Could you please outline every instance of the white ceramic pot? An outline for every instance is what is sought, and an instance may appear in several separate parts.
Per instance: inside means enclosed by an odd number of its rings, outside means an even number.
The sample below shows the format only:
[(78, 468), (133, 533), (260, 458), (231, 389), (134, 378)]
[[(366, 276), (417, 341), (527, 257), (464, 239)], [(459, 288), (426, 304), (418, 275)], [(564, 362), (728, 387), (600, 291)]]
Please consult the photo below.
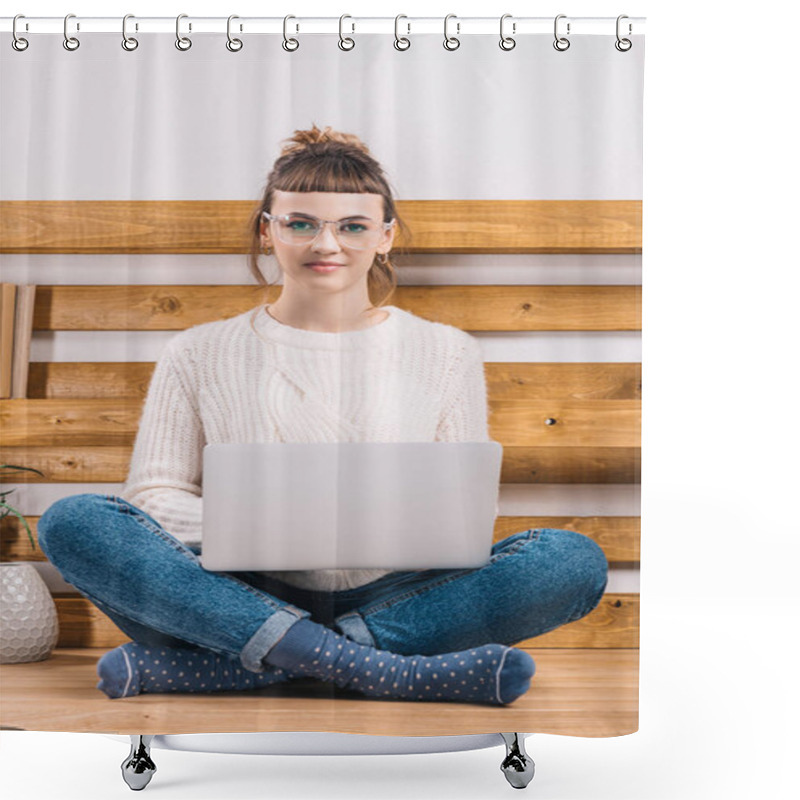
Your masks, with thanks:
[(0, 563), (0, 663), (4, 664), (40, 661), (49, 657), (58, 640), (59, 630), (56, 608), (48, 587), (33, 565), (27, 563)]

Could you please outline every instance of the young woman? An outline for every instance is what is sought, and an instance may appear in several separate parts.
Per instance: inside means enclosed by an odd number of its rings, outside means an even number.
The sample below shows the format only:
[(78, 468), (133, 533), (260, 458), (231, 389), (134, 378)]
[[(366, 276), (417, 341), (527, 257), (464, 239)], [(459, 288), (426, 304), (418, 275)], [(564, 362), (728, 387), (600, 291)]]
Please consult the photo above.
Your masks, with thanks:
[(42, 549), (64, 577), (134, 640), (105, 654), (98, 663), (99, 688), (113, 699), (145, 692), (207, 692), (259, 688), (295, 677), (311, 677), (373, 697), (508, 704), (527, 691), (535, 667), (530, 655), (510, 645), (585, 616), (598, 605), (607, 581), (607, 562), (600, 547), (587, 537), (569, 530), (528, 529), (494, 544), (490, 563), (479, 569), (410, 571), (360, 570), (213, 573), (201, 566), (202, 448), (206, 442), (489, 441), (484, 366), (477, 341), (459, 328), (429, 321), (385, 302), (397, 283), (389, 257), (399, 219), (383, 170), (356, 136), (314, 128), (297, 132), (274, 165), (252, 224), (251, 270), (262, 285), (258, 251), (272, 251), (284, 278), (279, 299), (231, 318), (194, 326), (172, 337), (158, 361), (144, 405), (127, 480), (120, 495), (82, 494), (56, 501), (39, 520), (38, 533)]

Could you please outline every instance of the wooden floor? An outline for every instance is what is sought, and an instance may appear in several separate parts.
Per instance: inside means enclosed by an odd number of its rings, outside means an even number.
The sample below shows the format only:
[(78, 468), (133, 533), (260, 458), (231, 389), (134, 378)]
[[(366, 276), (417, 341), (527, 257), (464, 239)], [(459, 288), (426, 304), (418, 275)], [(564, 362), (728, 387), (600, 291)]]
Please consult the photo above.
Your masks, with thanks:
[(366, 697), (311, 680), (296, 681), (256, 690), (207, 694), (147, 694), (111, 700), (96, 688), (95, 664), (106, 648), (58, 649), (45, 661), (0, 666), (0, 724), (5, 729), (122, 734), (161, 734), (227, 732), (318, 731), (360, 734), (402, 736), (434, 736), (516, 731), (605, 738), (633, 733), (638, 729), (638, 649), (528, 649), (538, 667), (528, 692), (512, 704), (500, 707), (470, 703), (391, 700)]

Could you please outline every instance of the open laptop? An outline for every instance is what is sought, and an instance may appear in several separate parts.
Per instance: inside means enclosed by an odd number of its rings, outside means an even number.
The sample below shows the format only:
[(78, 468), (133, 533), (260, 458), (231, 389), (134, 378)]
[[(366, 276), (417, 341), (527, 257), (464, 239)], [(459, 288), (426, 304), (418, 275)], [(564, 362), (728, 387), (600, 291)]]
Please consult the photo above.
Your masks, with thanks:
[(481, 567), (489, 562), (498, 501), (502, 446), (498, 441), (481, 442), (446, 442), (220, 443), (206, 444), (203, 453), (203, 515), (202, 566), (213, 571), (258, 570), (289, 570), (369, 568), (399, 570)]

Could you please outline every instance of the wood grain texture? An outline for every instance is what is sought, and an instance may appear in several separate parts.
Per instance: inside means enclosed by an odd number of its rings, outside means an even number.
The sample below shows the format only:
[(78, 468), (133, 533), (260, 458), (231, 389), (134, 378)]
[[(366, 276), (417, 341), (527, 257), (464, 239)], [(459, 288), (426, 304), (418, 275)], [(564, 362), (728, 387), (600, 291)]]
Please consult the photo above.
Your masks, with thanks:
[[(542, 447), (504, 446), (500, 483), (615, 484), (634, 484), (640, 482), (641, 468), (641, 456), (639, 447)], [(33, 473), (24, 473), (15, 478), (16, 483), (53, 483), (76, 482), (123, 483), (127, 478), (132, 449), (130, 445), (91, 446), (27, 445), (0, 447), (2, 463), (22, 464), (39, 470), (45, 474), (44, 479)]]
[(562, 447), (637, 448), (641, 440), (641, 405), (639, 401), (627, 400), (584, 400), (573, 402), (553, 400), (497, 400), (492, 398), (489, 402), (489, 427), (491, 437), (508, 447)]
[[(130, 462), (132, 448), (128, 446), (118, 446), (82, 448), (45, 446), (41, 447), (24, 446), (16, 447), (4, 447), (0, 448), (0, 463), (22, 464), (39, 470), (45, 474), (44, 478), (32, 473), (23, 473), (15, 477), (14, 483), (49, 483), (82, 482), (121, 483), (126, 480)], [(31, 481), (32, 476), (37, 481)]]
[(14, 350), (13, 356), (11, 398), (25, 398), (28, 381), (33, 318), (35, 306), (36, 284), (22, 284), (17, 287), (15, 310)]
[[(501, 516), (496, 519), (493, 542), (497, 542), (515, 533), (535, 528), (551, 528), (573, 530), (590, 537), (600, 545), (610, 563), (629, 563), (638, 561), (640, 550), (640, 517), (565, 517)], [(37, 531), (39, 516), (25, 516), (37, 546), (34, 550), (21, 522), (14, 515), (0, 519), (0, 561), (48, 561), (38, 545)]]
[(526, 447), (504, 446), (500, 483), (581, 484), (638, 484), (641, 479), (641, 451), (639, 447)]
[(12, 396), (12, 382), (16, 305), (17, 287), (15, 283), (3, 282), (0, 286), (0, 397), (5, 398)]
[(639, 654), (637, 649), (528, 649), (538, 667), (528, 692), (511, 705), (499, 707), (468, 703), (438, 703), (368, 698), (340, 691), (323, 682), (295, 681), (258, 690), (204, 694), (146, 694), (111, 701), (96, 688), (95, 666), (106, 648), (58, 649), (46, 661), (0, 666), (3, 701), (0, 705), (0, 724), (22, 730), (158, 734), (295, 731), (321, 731), (373, 735), (406, 736), (464, 735), (509, 730), (587, 737), (609, 737), (634, 733), (638, 728), (638, 678)]
[[(532, 447), (637, 447), (640, 441), (640, 402), (631, 400), (586, 400), (574, 402), (551, 400), (497, 400), (489, 398), (489, 421), (490, 435), (505, 446)], [(6, 446), (82, 446), (133, 445), (144, 401), (124, 398), (75, 399), (0, 399), (0, 424), (4, 431), (3, 439)]]
[(498, 541), (517, 532), (537, 528), (550, 528), (577, 531), (591, 538), (600, 545), (610, 563), (627, 563), (638, 562), (640, 557), (641, 518), (636, 516), (498, 516), (495, 522), (494, 541)]
[[(451, 325), (466, 331), (635, 331), (641, 330), (641, 287), (634, 285), (542, 285), (399, 286), (387, 302), (428, 320)], [(280, 295), (280, 287), (189, 285), (40, 285), (37, 289), (33, 328), (38, 331), (67, 330), (99, 331), (104, 330), (182, 330), (192, 326), (234, 317), (267, 302), (272, 302)]]
[[(597, 608), (583, 618), (545, 634), (519, 643), (520, 647), (625, 648), (638, 648), (639, 595), (631, 593), (609, 593), (604, 596)], [(58, 647), (113, 647), (131, 640), (107, 616), (85, 597), (71, 594), (54, 595), (60, 626)]]
[(31, 362), (29, 371), (28, 399), (82, 398), (133, 398), (144, 400), (155, 366), (155, 362)]
[(88, 399), (20, 400), (0, 400), (0, 426), (3, 430), (3, 441), (6, 446), (77, 446), (86, 445), (96, 447), (111, 445), (133, 445), (141, 413), (142, 401), (122, 399)]
[(492, 400), (565, 400), (570, 401), (599, 400), (642, 400), (642, 368), (640, 363), (621, 363), (613, 362), (591, 363), (533, 362), (485, 362), (485, 370), (488, 397)]
[[(485, 371), (489, 400), (641, 400), (641, 363), (485, 362)], [(155, 366), (154, 362), (31, 362), (27, 397), (31, 399), (80, 398), (144, 398)]]
[[(249, 248), (249, 222), (257, 204), (247, 201), (4, 201), (0, 203), (0, 253), (246, 253)], [(410, 240), (398, 234), (394, 247), (407, 253), (640, 253), (642, 248), (642, 202), (637, 200), (400, 200), (397, 204), (398, 213), (412, 230)]]

